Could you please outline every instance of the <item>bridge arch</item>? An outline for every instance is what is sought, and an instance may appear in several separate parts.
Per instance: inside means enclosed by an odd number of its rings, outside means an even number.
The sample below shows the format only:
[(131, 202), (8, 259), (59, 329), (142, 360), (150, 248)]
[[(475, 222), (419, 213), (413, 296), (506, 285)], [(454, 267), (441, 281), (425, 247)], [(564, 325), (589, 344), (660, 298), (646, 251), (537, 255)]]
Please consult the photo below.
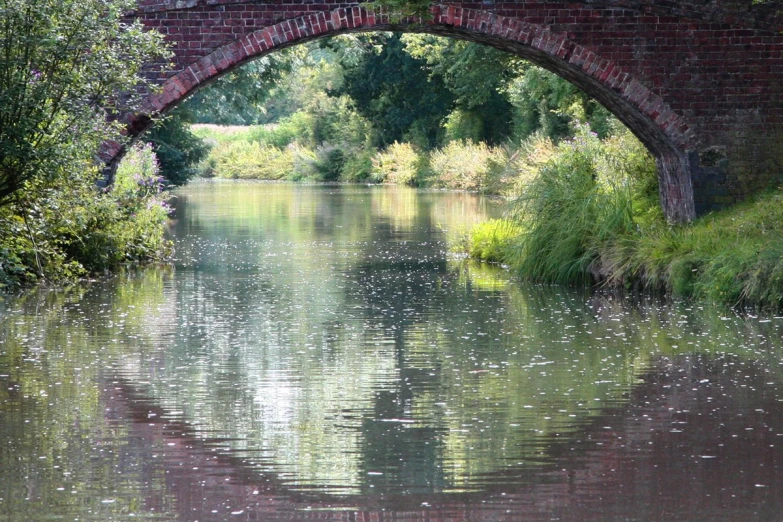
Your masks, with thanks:
[[(179, 69), (160, 79), (161, 92), (146, 97), (142, 113), (129, 118), (128, 129), (133, 137), (147, 128), (155, 116), (167, 112), (192, 93), (242, 64), (276, 50), (317, 38), (352, 32), (387, 30), (428, 33), (474, 41), (507, 51), (543, 67), (570, 81), (601, 103), (622, 121), (647, 147), (657, 161), (661, 203), (668, 220), (678, 222), (689, 221), (696, 216), (692, 174), (699, 166), (697, 148), (706, 146), (692, 123), (661, 96), (661, 86), (637, 74), (627, 64), (626, 53), (605, 53), (603, 49), (579, 43), (556, 16), (535, 22), (481, 8), (468, 8), (453, 4), (432, 6), (432, 19), (424, 21), (414, 18), (395, 20), (386, 13), (367, 10), (359, 5), (325, 8), (333, 5), (317, 4), (315, 12), (289, 17), (286, 12), (272, 13), (268, 23), (248, 25), (245, 31), (234, 31), (200, 57), (180, 60)], [(198, 0), (143, 0), (137, 16), (144, 18), (146, 24), (171, 35), (170, 24), (184, 19), (207, 15), (206, 21), (213, 19), (207, 4), (224, 4), (212, 7), (218, 15), (242, 22), (242, 17), (231, 18), (232, 6), (241, 14), (246, 5), (261, 3), (235, 0), (204, 1)], [(190, 34), (186, 41), (200, 45), (198, 34)], [(116, 157), (122, 152), (118, 148), (106, 154), (110, 158)], [(722, 148), (716, 147), (718, 157), (723, 158)], [(180, 30), (173, 38), (183, 38)]]

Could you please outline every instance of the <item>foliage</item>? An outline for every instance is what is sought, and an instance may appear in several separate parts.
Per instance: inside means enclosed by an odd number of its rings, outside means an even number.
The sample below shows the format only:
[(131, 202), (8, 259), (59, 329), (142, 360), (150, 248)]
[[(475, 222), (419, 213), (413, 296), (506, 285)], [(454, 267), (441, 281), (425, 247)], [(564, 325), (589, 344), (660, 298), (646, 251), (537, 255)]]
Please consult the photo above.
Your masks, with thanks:
[(133, 147), (119, 165), (114, 189), (107, 193), (97, 193), (94, 182), (96, 171), (87, 164), (82, 165), (82, 173), (73, 175), (67, 184), (48, 182), (28, 183), (12, 202), (0, 209), (0, 288), (11, 288), (38, 281), (60, 282), (121, 267), (165, 259), (170, 251), (170, 242), (163, 237), (169, 210), (152, 149), (146, 145)]
[(636, 235), (619, 238), (609, 243), (603, 261), (610, 276), (607, 283), (615, 285), (637, 281), (645, 287), (669, 291), (676, 295), (739, 306), (756, 306), (778, 310), (783, 308), (783, 246), (783, 192), (778, 189), (726, 210), (705, 216), (686, 226), (671, 227), (660, 224)]
[(164, 54), (161, 34), (144, 30), (139, 21), (129, 23), (122, 15), (136, 7), (132, 0), (69, 0), (38, 2), (27, 0), (0, 0), (0, 22), (4, 36), (0, 44), (0, 204), (8, 204), (14, 194), (29, 183), (45, 183), (78, 175), (73, 169), (76, 164), (80, 166), (108, 137), (119, 136), (120, 124), (110, 122), (109, 117), (132, 111), (138, 106), (145, 81), (140, 74), (143, 64), (160, 62)]
[(207, 156), (209, 149), (202, 139), (193, 134), (190, 129), (183, 111), (175, 111), (171, 116), (159, 122), (143, 136), (151, 144), (159, 163), (160, 172), (170, 185), (183, 185), (198, 173), (198, 164)]
[(253, 141), (233, 141), (216, 146), (211, 152), (209, 160), (209, 170), (208, 175), (228, 179), (251, 179), (274, 180), (284, 179), (292, 173), (294, 165), (294, 158), (292, 152), (287, 149), (280, 149), (276, 147)]
[(609, 132), (610, 115), (608, 111), (569, 82), (542, 68), (528, 63), (518, 64), (517, 73), (505, 88), (505, 94), (514, 108), (514, 132), (517, 139), (523, 139), (537, 132), (556, 141), (573, 135), (570, 124), (574, 121), (590, 124), (591, 128), (601, 137), (605, 137)]
[(267, 104), (275, 93), (275, 88), (281, 85), (287, 73), (292, 70), (295, 50), (289, 50), (262, 57), (232, 71), (219, 79), (209, 88), (199, 90), (175, 111), (187, 113), (189, 121), (201, 123), (212, 123), (226, 125), (249, 125), (263, 123), (269, 120), (268, 115)]
[(398, 22), (407, 17), (417, 17), (427, 19), (431, 17), (429, 9), (432, 2), (429, 0), (374, 0), (363, 4), (366, 8), (372, 10), (382, 10), (390, 15), (392, 22)]
[(362, 149), (350, 151), (349, 150), (341, 171), (341, 180), (348, 182), (363, 182), (371, 180), (373, 169), (373, 159), (374, 153), (369, 149)]
[(424, 162), (423, 158), (411, 144), (395, 142), (373, 158), (373, 179), (377, 182), (385, 182), (413, 186), (418, 186), (423, 169)]
[(428, 35), (406, 34), (401, 37), (405, 52), (414, 58), (423, 62), (432, 89), (437, 86), (453, 98), (452, 109), (443, 122), (447, 129), (445, 140), (462, 139), (499, 143), (511, 136), (511, 130), (513, 107), (507, 97), (502, 94), (516, 73), (519, 60), (512, 55), (490, 47), (464, 41)]
[(462, 238), (462, 244), (460, 248), (466, 252), (471, 258), (485, 262), (500, 263), (505, 262), (507, 255), (513, 244), (523, 232), (522, 228), (515, 222), (505, 219), (493, 219), (477, 225), (471, 230), (469, 234)]
[(353, 101), (356, 111), (369, 121), (375, 122), (374, 145), (381, 148), (396, 142), (410, 140), (422, 147), (436, 146), (442, 133), (441, 123), (453, 107), (453, 95), (440, 84), (430, 82), (422, 60), (413, 57), (405, 50), (399, 34), (378, 33), (365, 37), (369, 50), (363, 53), (355, 63), (345, 67), (344, 80), (340, 89), (336, 89), (333, 93), (348, 95)]
[[(635, 233), (639, 214), (649, 214), (648, 188), (655, 185), (655, 169), (650, 157), (627, 130), (603, 141), (586, 125), (575, 125), (576, 138), (554, 145), (551, 140), (540, 135), (525, 142), (518, 154), (511, 157), (510, 165), (518, 172), (516, 205), (508, 226), (519, 233), (513, 241), (506, 236), (502, 242), (489, 242), (492, 260), (507, 262), (524, 277), (534, 280), (572, 284), (590, 282), (600, 271), (598, 261), (606, 244), (613, 239)], [(496, 227), (491, 225), (489, 229), (480, 227), (473, 231), (471, 244), (485, 245)], [(482, 257), (485, 246), (472, 253)]]
[(585, 125), (574, 127), (576, 138), (556, 144), (540, 135), (527, 140), (508, 164), (518, 175), (516, 206), (508, 218), (488, 222), (475, 227), (459, 246), (471, 256), (481, 260), (505, 263), (522, 276), (531, 280), (574, 284), (599, 283), (608, 287), (645, 289), (722, 304), (780, 310), (783, 305), (783, 189), (778, 189), (726, 210), (705, 216), (688, 225), (676, 226), (667, 224), (659, 206), (655, 166), (647, 151), (628, 131), (617, 127), (611, 136), (602, 140)]
[(500, 148), (491, 147), (484, 143), (480, 143), (452, 141), (442, 148), (432, 152), (430, 156), (430, 168), (434, 175), (431, 184), (438, 187), (475, 191), (487, 193), (499, 193), (504, 182), (503, 175), (507, 161), (506, 153)]

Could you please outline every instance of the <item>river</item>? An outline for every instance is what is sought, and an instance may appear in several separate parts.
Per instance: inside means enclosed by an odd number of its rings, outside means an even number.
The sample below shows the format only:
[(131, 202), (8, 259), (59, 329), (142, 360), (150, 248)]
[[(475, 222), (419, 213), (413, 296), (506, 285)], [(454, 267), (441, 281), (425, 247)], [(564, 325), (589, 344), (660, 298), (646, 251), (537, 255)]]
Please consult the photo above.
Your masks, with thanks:
[(779, 520), (783, 501), (783, 319), (641, 297), (620, 297), (567, 288), (522, 284), (501, 268), (473, 264), (449, 252), (449, 243), (470, 225), (500, 213), (498, 203), (468, 194), (385, 187), (203, 182), (178, 189), (171, 231), (178, 252), (175, 264), (57, 290), (40, 290), (0, 301), (0, 521), (81, 520), (273, 521), (278, 520), (426, 521), (617, 520)]

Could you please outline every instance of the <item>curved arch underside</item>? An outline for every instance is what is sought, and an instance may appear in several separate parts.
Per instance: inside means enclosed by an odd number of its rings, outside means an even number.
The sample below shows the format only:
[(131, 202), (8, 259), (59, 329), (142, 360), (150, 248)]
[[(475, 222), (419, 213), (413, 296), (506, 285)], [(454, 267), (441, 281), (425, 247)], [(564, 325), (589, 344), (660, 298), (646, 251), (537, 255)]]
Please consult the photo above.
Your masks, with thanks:
[[(773, 113), (759, 109), (770, 101), (763, 96), (783, 84), (767, 81), (763, 89), (744, 91), (721, 78), (751, 79), (748, 71), (758, 71), (760, 63), (770, 70), (767, 57), (780, 55), (780, 72), (783, 77), (783, 39), (765, 30), (740, 28), (721, 20), (732, 17), (724, 10), (712, 10), (704, 20), (671, 14), (671, 2), (660, 2), (659, 10), (668, 5), (668, 12), (655, 13), (655, 0), (640, 0), (636, 8), (612, 6), (618, 1), (570, 3), (558, 9), (541, 1), (507, 2), (491, 9), (493, 2), (436, 4), (428, 21), (411, 18), (396, 20), (384, 13), (343, 2), (328, 1), (313, 5), (303, 0), (284, 4), (243, 0), (142, 0), (137, 15), (149, 27), (163, 31), (174, 45), (176, 70), (160, 75), (161, 91), (146, 98), (144, 113), (128, 120), (131, 135), (141, 133), (155, 115), (164, 113), (196, 90), (244, 63), (279, 49), (317, 38), (349, 32), (391, 30), (428, 33), (470, 40), (502, 49), (544, 67), (570, 81), (608, 108), (642, 140), (657, 160), (662, 207), (670, 221), (689, 221), (698, 213), (746, 195), (739, 190), (731, 194), (731, 157), (737, 147), (726, 141), (738, 138), (737, 122), (745, 130), (759, 125)], [(735, 54), (724, 52), (720, 42), (738, 45)], [(738, 152), (747, 155), (750, 142), (743, 140)], [(750, 45), (761, 48), (756, 54), (746, 52)], [(752, 190), (752, 183), (738, 183), (746, 191)], [(703, 190), (705, 179), (715, 185)], [(705, 196), (711, 190), (720, 197)], [(694, 198), (694, 187), (702, 191)]]

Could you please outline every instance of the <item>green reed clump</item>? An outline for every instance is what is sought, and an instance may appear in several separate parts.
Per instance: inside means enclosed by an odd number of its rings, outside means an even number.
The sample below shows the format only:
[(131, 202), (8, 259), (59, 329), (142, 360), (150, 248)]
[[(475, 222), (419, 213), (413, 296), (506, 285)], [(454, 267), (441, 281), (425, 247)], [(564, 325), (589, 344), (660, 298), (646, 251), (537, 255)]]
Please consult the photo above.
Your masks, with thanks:
[(685, 226), (666, 223), (660, 208), (654, 163), (641, 144), (626, 131), (618, 131), (602, 141), (585, 127), (578, 127), (575, 138), (556, 145), (538, 136), (524, 144), (512, 162), (517, 175), (515, 204), (507, 219), (485, 223), (474, 228), (463, 247), (473, 258), (505, 263), (524, 278), (537, 281), (571, 284), (596, 284), (608, 287), (658, 291), (714, 303), (780, 310), (783, 306), (783, 189), (772, 190), (736, 206), (704, 216)]
[(464, 243), (462, 247), (471, 258), (489, 263), (502, 263), (507, 261), (508, 253), (523, 232), (522, 227), (513, 221), (505, 219), (493, 219), (473, 227), (468, 235), (462, 238)]
[[(525, 278), (540, 281), (573, 284), (590, 282), (601, 270), (599, 261), (604, 248), (612, 239), (635, 233), (635, 208), (649, 207), (645, 199), (635, 194), (648, 185), (647, 178), (656, 175), (649, 156), (639, 147), (634, 145), (631, 135), (620, 135), (612, 140), (602, 140), (586, 126), (577, 126), (575, 138), (553, 145), (542, 138), (536, 138), (522, 147), (521, 170), (536, 171), (518, 190), (513, 217), (525, 231), (510, 247), (507, 256), (509, 262)], [(619, 161), (616, 155), (622, 151), (626, 157)]]

